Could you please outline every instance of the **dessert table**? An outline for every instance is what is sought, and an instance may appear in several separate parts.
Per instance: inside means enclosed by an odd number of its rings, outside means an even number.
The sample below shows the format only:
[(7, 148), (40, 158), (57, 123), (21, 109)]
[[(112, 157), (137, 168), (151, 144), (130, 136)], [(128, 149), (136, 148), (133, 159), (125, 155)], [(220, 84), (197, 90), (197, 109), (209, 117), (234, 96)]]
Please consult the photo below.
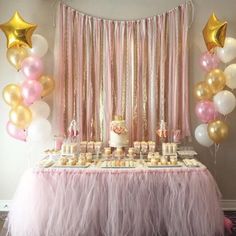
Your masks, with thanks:
[(121, 236), (126, 235), (145, 236), (157, 235), (164, 236), (210, 236), (223, 235), (223, 213), (220, 206), (220, 193), (213, 178), (205, 166), (193, 168), (182, 167), (174, 168), (109, 168), (105, 169), (97, 168), (36, 168), (26, 171), (21, 180), (14, 198), (8, 217), (8, 225), (9, 235), (16, 236), (73, 236), (77, 235), (90, 236), (104, 235), (109, 236)]

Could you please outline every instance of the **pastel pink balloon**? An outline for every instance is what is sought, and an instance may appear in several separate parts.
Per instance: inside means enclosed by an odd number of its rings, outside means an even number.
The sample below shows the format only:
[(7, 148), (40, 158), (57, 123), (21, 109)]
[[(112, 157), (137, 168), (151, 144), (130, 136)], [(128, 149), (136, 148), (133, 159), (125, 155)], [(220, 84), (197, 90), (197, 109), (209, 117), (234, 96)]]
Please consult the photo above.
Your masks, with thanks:
[(207, 123), (213, 120), (218, 117), (219, 117), (219, 113), (216, 110), (212, 101), (200, 101), (196, 104), (195, 111), (195, 112), (199, 120), (205, 123)]
[(22, 85), (22, 96), (24, 99), (25, 104), (30, 105), (28, 104), (32, 104), (32, 103), (40, 98), (43, 88), (41, 84), (36, 80), (26, 80)]
[(213, 69), (218, 68), (220, 61), (220, 60), (216, 54), (215, 53), (211, 53), (207, 51), (208, 52), (205, 52), (201, 55), (200, 60), (200, 64), (203, 69), (207, 72), (211, 71)]
[(26, 78), (34, 80), (38, 79), (43, 73), (43, 70), (44, 68), (42, 60), (38, 57), (34, 56), (30, 56), (30, 57), (25, 58), (22, 63), (21, 68), (22, 73), (24, 74)]
[(19, 140), (26, 141), (27, 133), (26, 131), (17, 127), (9, 121), (8, 122), (6, 126), (7, 131), (10, 136), (14, 138)]

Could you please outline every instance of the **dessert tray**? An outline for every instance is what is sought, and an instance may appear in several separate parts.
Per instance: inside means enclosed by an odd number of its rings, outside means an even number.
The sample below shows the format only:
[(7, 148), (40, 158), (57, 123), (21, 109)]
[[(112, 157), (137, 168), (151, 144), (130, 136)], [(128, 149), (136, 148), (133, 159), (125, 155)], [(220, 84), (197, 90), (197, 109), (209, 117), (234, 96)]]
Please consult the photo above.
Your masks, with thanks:
[(146, 165), (148, 168), (169, 168), (178, 167), (182, 167), (185, 165), (181, 162), (177, 162), (176, 164), (152, 164), (151, 162), (147, 162)]

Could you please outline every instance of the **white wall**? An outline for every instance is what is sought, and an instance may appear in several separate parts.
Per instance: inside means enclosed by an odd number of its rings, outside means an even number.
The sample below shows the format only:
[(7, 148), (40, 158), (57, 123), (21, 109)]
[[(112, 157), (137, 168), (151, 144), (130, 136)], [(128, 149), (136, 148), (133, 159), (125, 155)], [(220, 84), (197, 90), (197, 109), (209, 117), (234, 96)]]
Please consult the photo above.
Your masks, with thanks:
[[(72, 0), (67, 1), (69, 5), (83, 12), (93, 15), (116, 19), (132, 19), (155, 15), (163, 12), (179, 5), (184, 0), (98, 0)], [(190, 31), (190, 76), (191, 90), (196, 82), (203, 79), (204, 75), (198, 64), (199, 56), (205, 49), (201, 32), (210, 14), (214, 11), (219, 18), (228, 20), (228, 35), (236, 37), (236, 13), (235, 15), (236, 4), (235, 0), (220, 1), (210, 0), (194, 0), (195, 10), (195, 15), (194, 22)], [(19, 180), (20, 176), (27, 167), (30, 152), (26, 150), (27, 145), (21, 142), (16, 141), (7, 135), (5, 129), (9, 109), (0, 98), (0, 108), (1, 112), (0, 121), (0, 199), (11, 199)], [(38, 24), (37, 33), (41, 34), (48, 40), (50, 50), (45, 59), (46, 69), (47, 73), (52, 73), (53, 57), (53, 45), (54, 35), (53, 18), (55, 11), (55, 7), (51, 6), (56, 2), (52, 0), (33, 0), (29, 1), (25, 0), (0, 0), (0, 23), (7, 21), (17, 9), (25, 20)], [(213, 159), (210, 155), (208, 150), (194, 143), (195, 147), (200, 154), (200, 158), (209, 168), (212, 172), (216, 171), (217, 175), (216, 178), (225, 199), (236, 199), (236, 183), (233, 181), (236, 177), (236, 147), (235, 143), (236, 137), (236, 123), (233, 121), (236, 114), (235, 110), (228, 119), (230, 123), (230, 136), (226, 143), (222, 145), (217, 157), (217, 166), (214, 165)], [(0, 91), (7, 84), (16, 81), (16, 71), (9, 64), (5, 56), (6, 48), (5, 36), (0, 32)], [(197, 122), (194, 115), (192, 117), (192, 131), (196, 126)], [(191, 109), (193, 115), (194, 106), (194, 99), (191, 97)]]

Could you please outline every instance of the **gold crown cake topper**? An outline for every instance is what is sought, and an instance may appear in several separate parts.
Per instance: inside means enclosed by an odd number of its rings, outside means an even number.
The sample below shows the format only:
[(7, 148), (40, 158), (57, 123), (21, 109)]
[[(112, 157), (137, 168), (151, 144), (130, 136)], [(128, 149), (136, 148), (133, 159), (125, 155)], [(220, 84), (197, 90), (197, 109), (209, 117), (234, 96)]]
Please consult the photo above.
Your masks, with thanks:
[(115, 121), (119, 121), (123, 120), (123, 117), (120, 115), (115, 115), (114, 119), (115, 117)]

